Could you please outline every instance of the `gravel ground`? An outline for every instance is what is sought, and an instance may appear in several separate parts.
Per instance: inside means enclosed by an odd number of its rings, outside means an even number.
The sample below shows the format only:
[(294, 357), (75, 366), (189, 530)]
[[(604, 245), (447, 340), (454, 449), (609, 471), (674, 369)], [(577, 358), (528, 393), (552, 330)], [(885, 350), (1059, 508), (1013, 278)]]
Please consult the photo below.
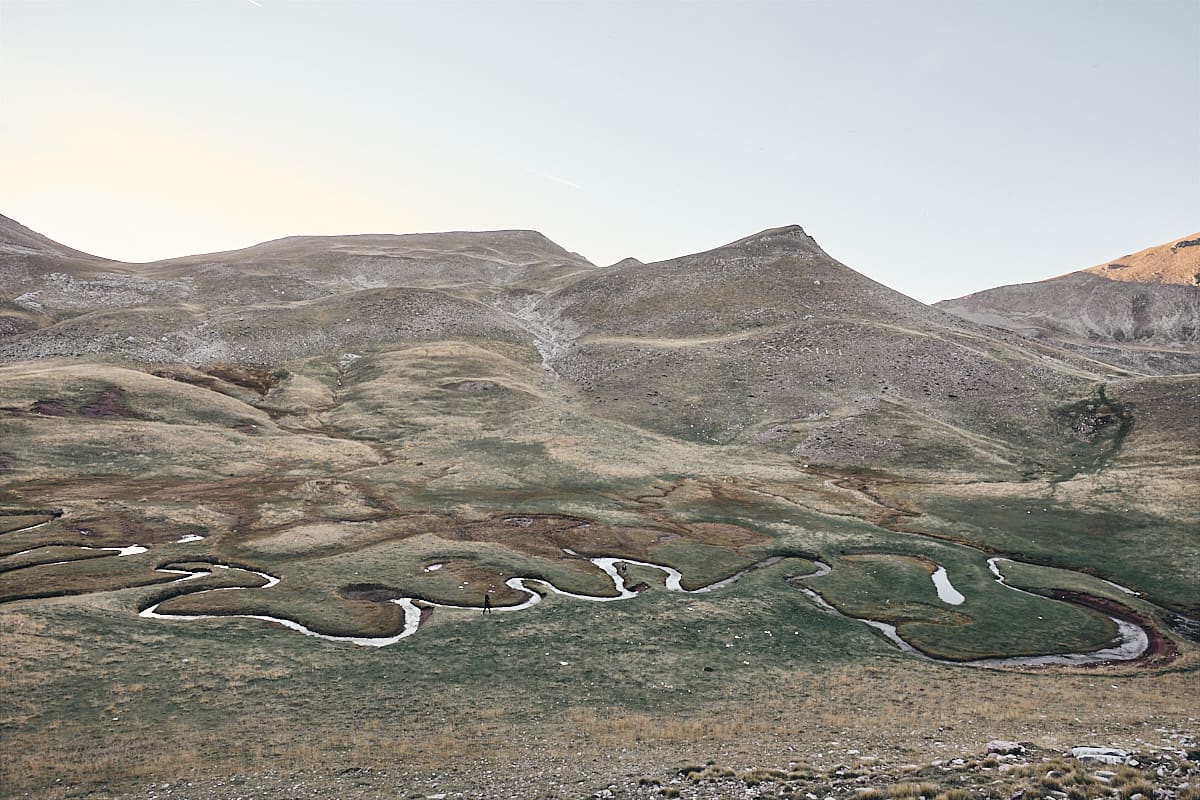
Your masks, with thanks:
[(1166, 733), (1158, 744), (1145, 744), (1136, 750), (1110, 750), (1110, 755), (1038, 748), (1028, 743), (991, 742), (974, 756), (914, 764), (885, 764), (868, 757), (849, 757), (845, 763), (819, 769), (796, 762), (735, 770), (714, 762), (669, 767), (638, 759), (627, 751), (614, 761), (582, 763), (554, 755), (531, 753), (508, 763), (466, 763), (432, 773), (402, 767), (280, 770), (167, 782), (131, 782), (127, 784), (56, 785), (44, 793), (25, 793), (22, 797), (142, 798), (149, 800), (267, 800), (311, 798), (425, 798), (429, 800), (500, 800), (506, 798), (597, 798), (681, 798), (688, 800), (767, 798), (794, 798), (798, 800), (837, 800), (851, 796), (860, 800), (1003, 798), (1007, 800), (1077, 800), (1118, 798), (1122, 800), (1197, 800), (1200, 796), (1200, 752), (1191, 733)]

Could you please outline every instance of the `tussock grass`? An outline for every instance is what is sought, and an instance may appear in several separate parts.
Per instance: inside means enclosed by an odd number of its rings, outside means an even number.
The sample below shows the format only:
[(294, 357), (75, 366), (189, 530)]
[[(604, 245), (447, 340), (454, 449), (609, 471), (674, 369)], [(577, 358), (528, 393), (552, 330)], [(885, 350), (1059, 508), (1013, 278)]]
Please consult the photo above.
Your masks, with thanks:
[(890, 796), (886, 790), (872, 787), (860, 789), (853, 796), (858, 800), (887, 800)]
[(742, 781), (748, 786), (756, 786), (762, 783), (772, 781), (779, 781), (787, 778), (787, 773), (782, 770), (758, 768), (757, 769), (747, 770), (737, 774), (737, 778)]
[(699, 782), (736, 777), (735, 771), (729, 768), (721, 766), (713, 762), (709, 762), (703, 766), (688, 765), (680, 769), (678, 773), (681, 777), (695, 782)]
[(1120, 787), (1120, 794), (1123, 800), (1128, 800), (1135, 795), (1140, 794), (1148, 798), (1155, 796), (1155, 787), (1149, 782), (1143, 778), (1129, 782)]
[(888, 788), (888, 797), (898, 799), (923, 798), (930, 800), (939, 794), (940, 788), (936, 783), (910, 783), (897, 784)]
[(937, 794), (934, 800), (972, 800), (975, 796), (971, 791), (961, 788), (951, 788)]

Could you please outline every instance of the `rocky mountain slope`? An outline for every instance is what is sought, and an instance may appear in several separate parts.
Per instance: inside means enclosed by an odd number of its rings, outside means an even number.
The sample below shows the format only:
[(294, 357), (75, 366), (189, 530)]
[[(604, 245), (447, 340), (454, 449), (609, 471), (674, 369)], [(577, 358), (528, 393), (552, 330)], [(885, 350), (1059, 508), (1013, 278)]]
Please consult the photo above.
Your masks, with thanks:
[[(1108, 359), (1088, 359), (976, 324), (896, 293), (830, 258), (799, 226), (768, 230), (713, 250), (647, 265), (630, 259), (602, 269), (531, 231), (287, 238), (240, 250), (137, 265), (102, 261), (59, 245), (5, 219), (3, 229), (0, 360), (89, 359), (122, 364), (179, 365), (209, 371), (223, 367), (286, 372), (302, 359), (338, 360), (422, 343), (461, 342), (511, 346), (544, 364), (545, 391), (568, 399), (575, 411), (681, 441), (744, 446), (810, 463), (884, 467), (897, 470), (959, 469), (1011, 474), (1065, 470), (1079, 448), (1104, 451), (1108, 433), (1092, 431), (1082, 443), (1066, 408), (1094, 395), (1094, 384), (1132, 375)], [(1142, 342), (1192, 342), (1200, 333), (1188, 327), (1199, 309), (1194, 287), (1114, 282), (1090, 274), (974, 295), (971, 308), (1002, 298), (1061, 309), (1064, 300), (1046, 301), (1090, 281), (1096, 305), (1133, 310), (1129, 338)], [(1155, 297), (1148, 305), (1125, 301), (1129, 291)], [(1103, 317), (1118, 326), (1116, 310)]]
[(571, 274), (595, 268), (579, 255), (569, 253), (539, 234), (523, 231), (386, 236), (294, 237), (239, 250), (136, 265), (102, 261), (54, 243), (5, 218), (0, 223), (0, 359), (101, 357), (152, 363), (183, 363), (198, 366), (230, 362), (269, 367), (301, 356), (394, 343), (469, 337), (512, 341), (520, 328), (506, 309), (516, 309)]
[(1047, 340), (1088, 357), (1148, 374), (1177, 374), (1200, 372), (1200, 234), (1191, 235), (1104, 264), (1044, 281), (995, 288), (935, 304), (939, 308), (973, 322), (1014, 331), (1024, 335)]
[(548, 362), (592, 413), (635, 423), (669, 435), (704, 442), (744, 442), (784, 452), (808, 462), (891, 465), (910, 460), (911, 443), (918, 441), (944, 465), (967, 462), (1013, 466), (1031, 438), (1059, 437), (1053, 410), (1105, 375), (1096, 366), (1060, 353), (1050, 356), (1029, 343), (989, 332), (892, 291), (830, 258), (799, 226), (762, 232), (714, 250), (648, 265), (616, 266), (587, 273), (540, 301), (533, 310), (551, 332)]

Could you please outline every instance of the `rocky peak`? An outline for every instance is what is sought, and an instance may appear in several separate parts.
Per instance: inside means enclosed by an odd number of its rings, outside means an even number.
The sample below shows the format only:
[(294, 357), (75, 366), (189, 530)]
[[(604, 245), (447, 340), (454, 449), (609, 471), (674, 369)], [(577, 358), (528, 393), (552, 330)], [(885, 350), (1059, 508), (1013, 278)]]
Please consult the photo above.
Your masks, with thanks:
[(790, 225), (765, 230), (733, 242), (720, 249), (731, 249), (735, 248), (747, 250), (756, 255), (780, 255), (793, 252), (798, 253), (817, 253), (824, 254), (824, 252), (814, 239), (799, 225)]

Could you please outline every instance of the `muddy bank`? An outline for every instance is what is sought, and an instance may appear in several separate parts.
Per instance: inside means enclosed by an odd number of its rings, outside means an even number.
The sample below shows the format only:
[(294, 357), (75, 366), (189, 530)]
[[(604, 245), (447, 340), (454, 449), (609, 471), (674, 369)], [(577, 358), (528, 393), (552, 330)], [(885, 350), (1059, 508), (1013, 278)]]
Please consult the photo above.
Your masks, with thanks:
[(1148, 645), (1145, 651), (1138, 657), (1126, 663), (1135, 663), (1145, 666), (1161, 666), (1169, 663), (1180, 655), (1180, 651), (1174, 642), (1162, 633), (1155, 621), (1117, 601), (1084, 593), (1064, 590), (1051, 590), (1048, 595), (1057, 600), (1087, 607), (1100, 612), (1110, 617), (1128, 622), (1141, 628), (1147, 635)]

